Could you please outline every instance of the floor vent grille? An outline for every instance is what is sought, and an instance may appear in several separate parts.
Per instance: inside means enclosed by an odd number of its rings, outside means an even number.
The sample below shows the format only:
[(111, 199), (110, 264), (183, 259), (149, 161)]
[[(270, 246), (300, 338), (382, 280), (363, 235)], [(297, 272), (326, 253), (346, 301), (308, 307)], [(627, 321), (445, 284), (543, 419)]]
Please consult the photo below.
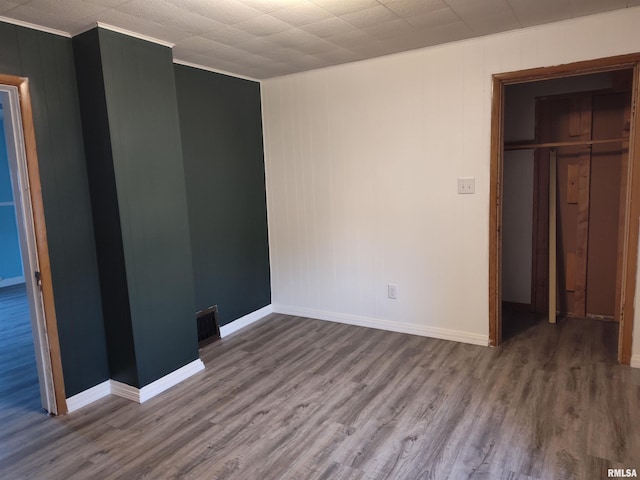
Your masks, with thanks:
[(196, 313), (198, 338), (199, 347), (202, 347), (216, 340), (221, 338), (218, 316), (218, 311), (217, 304), (206, 309)]

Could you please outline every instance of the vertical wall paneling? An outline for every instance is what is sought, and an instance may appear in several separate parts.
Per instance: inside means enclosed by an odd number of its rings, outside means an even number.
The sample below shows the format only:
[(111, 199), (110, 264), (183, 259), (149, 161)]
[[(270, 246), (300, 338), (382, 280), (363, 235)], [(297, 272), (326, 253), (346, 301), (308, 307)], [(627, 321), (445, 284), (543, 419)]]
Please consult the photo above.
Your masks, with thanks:
[(217, 304), (222, 325), (255, 311), (271, 303), (268, 236), (267, 231), (264, 164), (260, 94), (259, 83), (175, 64), (175, 71), (189, 215), (190, 238), (192, 248), (196, 311)]
[(109, 346), (109, 369), (111, 378), (120, 382), (138, 386), (138, 373), (136, 363), (129, 300), (129, 293), (124, 257), (124, 252), (114, 168), (112, 158), (111, 138), (106, 105), (98, 32), (96, 28), (73, 39), (74, 55), (77, 66), (78, 87), (83, 123), (83, 127), (92, 205), (96, 220), (94, 224), (102, 297), (109, 300), (103, 303), (103, 309), (107, 342)]
[[(115, 245), (98, 244), (104, 303), (121, 302), (117, 308), (107, 307), (105, 311), (110, 359), (121, 354), (123, 343), (129, 350), (119, 367), (128, 367), (120, 372), (112, 372), (112, 376), (123, 374), (115, 380), (140, 388), (198, 358), (194, 300), (192, 262), (182, 155), (172, 54), (169, 48), (102, 29), (95, 29), (74, 38), (88, 163), (97, 162), (102, 164), (89, 169), (92, 184), (94, 217), (97, 225), (104, 221), (114, 232)], [(127, 312), (123, 319), (114, 316), (118, 309)], [(103, 269), (104, 262), (114, 262), (118, 265)], [(126, 278), (126, 284), (113, 284)], [(100, 198), (100, 191), (107, 197)]]
[[(617, 261), (620, 225), (620, 204), (621, 194), (626, 193), (622, 187), (622, 167), (628, 157), (628, 144), (593, 145), (591, 159), (590, 210), (588, 240), (589, 246), (586, 277), (586, 315), (598, 315), (614, 317), (616, 308), (616, 282), (619, 275)], [(593, 96), (593, 112), (592, 139), (620, 138), (624, 136), (625, 110), (630, 103), (630, 93), (619, 94)]]
[[(262, 81), (265, 132), (265, 150), (274, 305), (317, 314), (329, 312), (346, 317), (376, 319), (391, 328), (402, 324), (424, 329), (445, 328), (482, 336), (488, 336), (489, 186), (492, 74), (640, 51), (640, 7), (535, 27)], [(456, 195), (456, 177), (475, 176), (476, 195)], [(386, 283), (398, 284), (398, 300), (386, 299)], [(307, 263), (305, 252), (321, 252), (322, 264)], [(312, 171), (316, 180), (305, 188), (300, 172)], [(640, 351), (639, 335), (635, 334), (635, 353)], [(322, 232), (312, 240), (306, 232)], [(636, 312), (636, 331), (640, 325)]]
[(504, 152), (503, 185), (503, 223), (502, 233), (503, 237), (502, 264), (502, 295), (503, 301), (525, 304), (531, 304), (531, 271), (532, 263), (531, 252), (532, 246), (533, 176), (534, 164), (532, 150), (520, 150)]
[(69, 39), (0, 22), (0, 73), (27, 77), (29, 81), (33, 112), (52, 276), (66, 394), (70, 396), (93, 386), (109, 378), (91, 211), (80, 121), (71, 40)]

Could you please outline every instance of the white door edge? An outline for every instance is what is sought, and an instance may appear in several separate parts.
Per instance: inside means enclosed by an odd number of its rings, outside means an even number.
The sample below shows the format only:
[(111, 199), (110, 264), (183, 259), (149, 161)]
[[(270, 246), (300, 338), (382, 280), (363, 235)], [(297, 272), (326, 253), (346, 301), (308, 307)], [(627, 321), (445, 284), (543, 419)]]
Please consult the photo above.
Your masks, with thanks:
[(39, 270), (37, 250), (25, 149), (18, 88), (14, 86), (0, 85), (0, 100), (3, 106), (4, 114), (4, 126), (16, 213), (25, 280), (29, 304), (42, 406), (48, 413), (57, 414), (57, 410), (48, 336), (46, 326), (42, 294), (34, 273)]

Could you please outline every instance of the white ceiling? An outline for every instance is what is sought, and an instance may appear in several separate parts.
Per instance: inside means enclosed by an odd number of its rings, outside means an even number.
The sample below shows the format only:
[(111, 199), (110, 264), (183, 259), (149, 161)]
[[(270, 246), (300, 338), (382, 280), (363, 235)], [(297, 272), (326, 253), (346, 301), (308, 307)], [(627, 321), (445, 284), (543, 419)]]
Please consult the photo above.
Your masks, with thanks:
[(0, 0), (0, 16), (65, 32), (72, 36), (86, 30), (99, 22), (175, 44), (174, 59), (257, 79), (266, 78), (348, 62), (473, 37), (617, 9), (640, 5), (640, 0)]

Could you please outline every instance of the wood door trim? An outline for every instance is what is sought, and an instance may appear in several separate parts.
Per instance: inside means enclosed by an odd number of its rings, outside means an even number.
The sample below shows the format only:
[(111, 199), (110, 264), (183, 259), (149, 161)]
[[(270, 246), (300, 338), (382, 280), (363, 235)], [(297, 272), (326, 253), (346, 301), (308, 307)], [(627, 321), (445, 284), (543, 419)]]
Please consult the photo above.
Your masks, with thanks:
[(8, 85), (17, 87), (19, 91), (23, 133), (31, 201), (38, 258), (41, 277), (41, 284), (45, 321), (47, 332), (56, 404), (59, 415), (67, 413), (66, 395), (65, 391), (56, 314), (51, 273), (50, 260), (39, 170), (34, 126), (28, 80), (27, 78), (0, 74), (0, 84)]
[(498, 346), (501, 341), (502, 320), (501, 315), (501, 274), (502, 182), (504, 143), (503, 120), (505, 86), (512, 84), (524, 83), (542, 80), (628, 69), (633, 69), (632, 106), (628, 172), (629, 174), (626, 203), (623, 270), (622, 275), (622, 294), (618, 301), (621, 305), (620, 332), (618, 347), (618, 361), (626, 365), (630, 364), (634, 316), (634, 303), (638, 254), (638, 242), (640, 215), (640, 135), (638, 122), (640, 118), (637, 106), (640, 89), (640, 54), (636, 53), (548, 67), (542, 67), (519, 71), (496, 74), (492, 75), (492, 106), (490, 155), (489, 256), (489, 345)]
[(625, 229), (623, 253), (622, 292), (622, 299), (620, 317), (618, 361), (625, 365), (629, 365), (631, 360), (634, 317), (634, 300), (636, 288), (636, 274), (638, 265), (638, 246), (640, 222), (640, 131), (638, 105), (640, 90), (640, 66), (637, 62), (634, 69), (634, 75), (632, 88), (630, 141), (628, 157), (629, 161), (628, 170), (626, 208), (624, 227)]
[(502, 310), (501, 305), (502, 295), (501, 288), (502, 254), (501, 250), (502, 240), (502, 190), (504, 142), (503, 120), (505, 83), (498, 76), (494, 75), (492, 81), (492, 116), (491, 120), (490, 173), (489, 240), (489, 346), (498, 346), (502, 338)]
[[(630, 102), (625, 105), (624, 120), (624, 127), (623, 134), (626, 139), (627, 155), (622, 155), (619, 205), (621, 206), (627, 203), (629, 172), (628, 164), (629, 160), (629, 139), (631, 119), (632, 101), (632, 92), (628, 92)], [(624, 208), (619, 208), (618, 217), (618, 239), (617, 252), (616, 283), (615, 298), (621, 298), (623, 282), (621, 272), (623, 272), (624, 252), (625, 229), (626, 219), (626, 212)], [(614, 306), (614, 320), (620, 324), (622, 305), (617, 301)]]
[(619, 70), (632, 69), (637, 66), (640, 59), (640, 53), (629, 54), (584, 61), (547, 67), (541, 67), (518, 71), (495, 74), (492, 77), (504, 85), (524, 83), (555, 78), (562, 78), (574, 76), (578, 76), (593, 73), (600, 73)]

